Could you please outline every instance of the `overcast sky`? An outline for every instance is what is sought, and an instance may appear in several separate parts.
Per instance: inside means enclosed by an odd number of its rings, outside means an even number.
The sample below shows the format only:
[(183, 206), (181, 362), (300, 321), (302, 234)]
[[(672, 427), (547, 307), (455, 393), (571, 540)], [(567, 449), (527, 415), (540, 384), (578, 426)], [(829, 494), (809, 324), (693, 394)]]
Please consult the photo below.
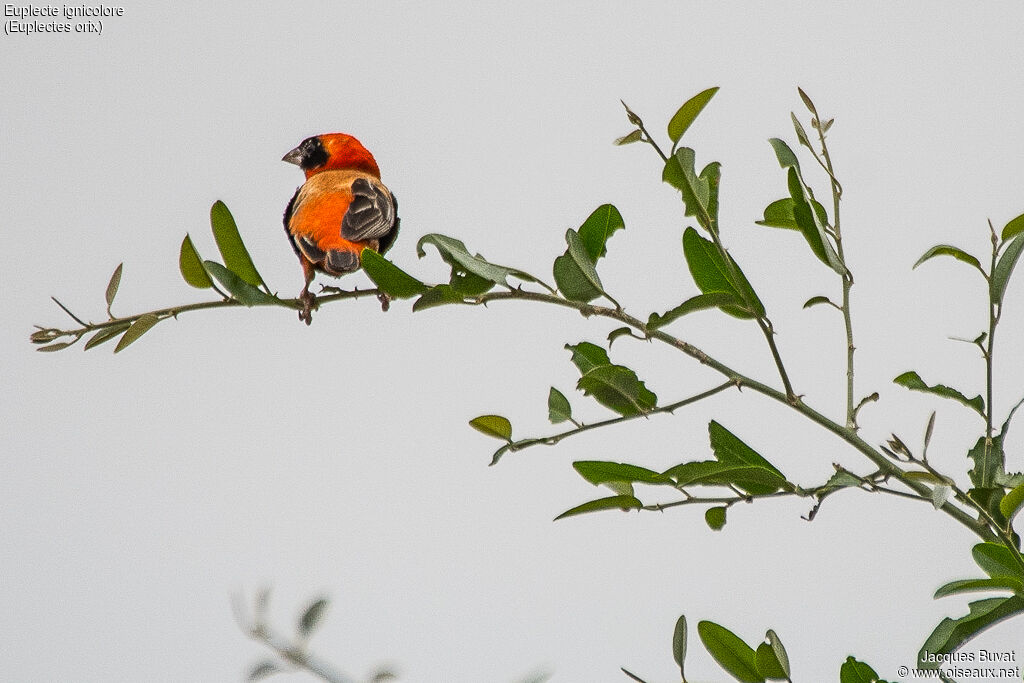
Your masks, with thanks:
[[(399, 200), (403, 231), (389, 257), (427, 281), (447, 277), (435, 253), (418, 262), (413, 245), (423, 233), (453, 234), (490, 259), (549, 277), (566, 230), (609, 201), (626, 217), (600, 267), (606, 287), (632, 312), (664, 310), (695, 294), (678, 245), (687, 220), (651, 149), (610, 144), (629, 130), (620, 97), (659, 134), (682, 101), (712, 85), (722, 89), (684, 138), (703, 162), (722, 161), (722, 236), (767, 304), (795, 384), (809, 403), (840, 419), (844, 392), (843, 337), (839, 316), (800, 305), (813, 294), (838, 294), (838, 284), (795, 235), (756, 226), (765, 205), (786, 194), (785, 178), (766, 139), (781, 136), (796, 148), (789, 112), (806, 117), (795, 88), (802, 86), (835, 122), (829, 142), (845, 194), (843, 230), (853, 273), (859, 396), (879, 390), (882, 400), (862, 413), (863, 436), (878, 444), (894, 430), (916, 445), (932, 409), (939, 409), (932, 458), (965, 481), (965, 452), (983, 428), (967, 410), (895, 387), (890, 379), (909, 368), (971, 394), (983, 391), (983, 366), (971, 348), (947, 337), (974, 337), (987, 322), (983, 287), (962, 264), (940, 260), (911, 272), (915, 259), (933, 244), (949, 241), (984, 255), (989, 218), (998, 228), (1023, 211), (1024, 101), (1020, 3), (804, 3), (616, 2), (235, 4), (130, 2), (96, 34), (0, 36), (0, 206), (4, 206), (0, 354), (0, 679), (12, 681), (234, 681), (264, 652), (232, 620), (229, 595), (273, 586), (272, 621), (287, 631), (306, 600), (325, 593), (334, 603), (312, 649), (354, 677), (389, 663), (408, 681), (516, 681), (542, 670), (558, 682), (622, 680), (621, 665), (653, 681), (676, 680), (670, 633), (677, 616), (718, 621), (753, 643), (772, 627), (787, 646), (797, 681), (835, 681), (843, 658), (852, 653), (892, 680), (942, 617), (966, 612), (965, 598), (931, 599), (939, 584), (976, 575), (970, 534), (925, 504), (855, 492), (838, 494), (807, 524), (807, 500), (733, 507), (723, 532), (711, 532), (696, 508), (637, 514), (607, 513), (552, 522), (557, 513), (603, 494), (574, 474), (573, 460), (616, 459), (659, 469), (710, 456), (706, 424), (716, 418), (802, 485), (823, 483), (836, 461), (866, 473), (870, 464), (790, 412), (750, 393), (724, 394), (680, 413), (593, 432), (486, 466), (497, 443), (467, 428), (469, 418), (494, 411), (511, 417), (517, 437), (551, 433), (545, 401), (552, 384), (568, 395), (584, 422), (609, 414), (573, 389), (577, 374), (562, 344), (601, 340), (615, 326), (558, 309), (512, 304), (411, 313), (409, 302), (396, 302), (385, 315), (373, 299), (325, 306), (309, 329), (284, 309), (199, 311), (161, 324), (128, 350), (37, 354), (27, 341), (33, 325), (71, 325), (50, 296), (92, 321), (106, 316), (102, 294), (115, 265), (125, 262), (115, 315), (204, 299), (178, 275), (178, 247), (186, 231), (206, 258), (216, 257), (207, 214), (217, 198), (227, 202), (266, 281), (284, 296), (299, 293), (302, 273), (279, 224), (302, 174), (280, 157), (310, 134), (344, 130), (365, 142)], [(675, 333), (753, 376), (776, 383), (770, 358), (754, 326), (707, 311), (675, 324)], [(715, 385), (719, 377), (667, 349), (623, 339), (612, 348), (613, 360), (631, 365), (666, 404)], [(996, 413), (1003, 415), (1024, 387), (1024, 283), (1012, 282), (999, 339)], [(967, 649), (1022, 650), (1019, 619), (987, 632)], [(725, 676), (693, 641), (688, 671), (695, 681)], [(1019, 471), (1023, 428), (1006, 443)], [(645, 503), (672, 498), (643, 490)], [(340, 284), (367, 286), (361, 273)], [(809, 179), (826, 192), (804, 156)]]

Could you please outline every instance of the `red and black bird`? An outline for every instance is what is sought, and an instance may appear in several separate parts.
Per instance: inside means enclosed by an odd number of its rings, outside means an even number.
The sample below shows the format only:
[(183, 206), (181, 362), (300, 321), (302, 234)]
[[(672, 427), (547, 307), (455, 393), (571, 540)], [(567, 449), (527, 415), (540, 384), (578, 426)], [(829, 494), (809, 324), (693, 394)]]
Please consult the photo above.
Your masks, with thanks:
[(373, 156), (356, 138), (341, 132), (309, 137), (281, 159), (297, 165), (304, 171), (306, 180), (289, 202), (284, 214), (284, 227), (303, 268), (305, 285), (299, 297), (304, 304), (299, 316), (308, 326), (316, 299), (308, 288), (317, 271), (337, 277), (360, 269), (360, 254), (365, 247), (382, 254), (390, 248), (398, 234), (399, 224), (396, 198), (381, 181), (379, 168)]

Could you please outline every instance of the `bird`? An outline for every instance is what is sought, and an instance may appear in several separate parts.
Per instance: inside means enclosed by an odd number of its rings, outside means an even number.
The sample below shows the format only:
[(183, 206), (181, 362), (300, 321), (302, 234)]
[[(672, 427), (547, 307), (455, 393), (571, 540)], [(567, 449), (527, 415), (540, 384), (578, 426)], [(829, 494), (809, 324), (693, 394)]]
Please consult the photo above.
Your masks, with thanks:
[[(305, 180), (288, 203), (283, 216), (284, 228), (302, 267), (305, 283), (299, 299), (303, 305), (298, 317), (309, 326), (316, 298), (308, 289), (317, 271), (336, 277), (360, 270), (362, 249), (369, 248), (383, 255), (397, 238), (400, 223), (397, 202), (391, 191), (381, 182), (378, 164), (370, 152), (353, 136), (341, 132), (310, 136), (282, 157), (282, 161), (294, 164), (304, 171)], [(385, 296), (380, 302), (386, 311), (388, 300)]]

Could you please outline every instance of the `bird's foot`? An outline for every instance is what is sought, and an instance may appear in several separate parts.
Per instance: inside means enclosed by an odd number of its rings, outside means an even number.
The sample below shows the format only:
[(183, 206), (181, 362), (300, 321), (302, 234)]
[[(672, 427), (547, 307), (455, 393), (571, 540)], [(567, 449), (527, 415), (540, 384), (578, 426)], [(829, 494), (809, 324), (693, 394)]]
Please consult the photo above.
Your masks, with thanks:
[(380, 303), (383, 312), (387, 312), (389, 309), (391, 298), (390, 296), (383, 292), (378, 292), (377, 297)]
[(298, 298), (302, 303), (302, 309), (299, 311), (298, 316), (301, 321), (305, 322), (307, 326), (311, 324), (312, 318), (311, 311), (318, 306), (316, 306), (316, 296), (309, 291), (307, 287), (303, 289)]

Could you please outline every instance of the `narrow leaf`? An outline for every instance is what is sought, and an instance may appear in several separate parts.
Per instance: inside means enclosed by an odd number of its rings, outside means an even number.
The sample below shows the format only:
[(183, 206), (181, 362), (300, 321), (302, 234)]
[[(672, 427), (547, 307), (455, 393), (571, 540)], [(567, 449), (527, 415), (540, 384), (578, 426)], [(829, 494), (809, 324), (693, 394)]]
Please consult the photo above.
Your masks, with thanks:
[(250, 307), (258, 305), (271, 305), (280, 303), (277, 298), (266, 293), (244, 280), (233, 271), (216, 262), (208, 260), (203, 263), (207, 271), (227, 290), (235, 300), (244, 305)]
[(604, 461), (578, 461), (573, 463), (573, 468), (586, 480), (592, 484), (598, 485), (616, 482), (642, 483), (655, 485), (659, 484), (672, 485), (672, 480), (663, 474), (641, 467), (634, 465)]
[(991, 287), (993, 301), (1001, 304), (1003, 299), (1008, 282), (1024, 247), (1024, 234), (1018, 234), (1006, 247), (999, 259), (992, 274)]
[(809, 97), (802, 89), (798, 87), (798, 93), (804, 104), (812, 115), (816, 118), (818, 117), (816, 109), (813, 103)]
[(699, 485), (708, 486), (722, 486), (731, 485), (753, 495), (761, 495), (778, 491), (786, 485), (785, 478), (771, 469), (756, 465), (727, 464), (716, 461), (697, 461), (677, 465), (667, 470), (663, 474), (673, 480), (678, 488)]
[(668, 135), (674, 144), (678, 142), (689, 127), (717, 92), (720, 87), (712, 87), (697, 94), (684, 103), (673, 116), (668, 125)]
[(120, 263), (115, 269), (108, 283), (105, 293), (105, 297), (108, 313), (110, 312), (110, 309), (116, 296), (120, 284), (123, 267), (123, 263)]
[(153, 327), (160, 319), (152, 313), (148, 313), (141, 316), (127, 329), (114, 349), (114, 353), (118, 353), (131, 344)]
[(44, 352), (53, 352), (65, 349), (73, 345), (78, 341), (76, 339), (68, 342), (60, 342), (38, 347), (35, 351)]
[(89, 350), (110, 340), (126, 330), (130, 325), (130, 323), (124, 323), (105, 328), (99, 331), (88, 340), (84, 346), (84, 350)]
[(937, 669), (945, 659), (934, 656), (953, 652), (984, 630), (1002, 621), (1024, 612), (1024, 597), (1015, 595), (1010, 597), (998, 597), (976, 601), (969, 604), (969, 613), (957, 619), (947, 618), (942, 620), (925, 642), (918, 655), (918, 668)]
[(361, 253), (361, 263), (363, 269), (379, 289), (390, 297), (400, 299), (413, 297), (425, 293), (428, 288), (424, 283), (397, 267), (377, 252), (368, 248), (364, 248)]
[(249, 683), (253, 683), (261, 680), (281, 671), (282, 671), (278, 664), (271, 660), (265, 660), (254, 665), (248, 673), (246, 679)]
[(693, 149), (684, 147), (677, 150), (675, 154), (668, 159), (663, 170), (663, 181), (668, 183), (680, 191), (686, 208), (685, 215), (697, 217), (698, 221), (706, 229), (710, 229), (711, 214), (709, 208), (711, 193), (710, 183), (708, 178), (698, 176), (695, 169), (695, 153)]
[(212, 282), (203, 265), (203, 261), (195, 248), (189, 235), (187, 233), (181, 244), (179, 258), (179, 268), (183, 278), (190, 286), (201, 289), (212, 288)]
[(505, 417), (497, 415), (482, 415), (470, 421), (469, 425), (475, 429), (488, 436), (510, 442), (511, 440), (512, 429), (510, 421)]
[(999, 578), (959, 580), (948, 583), (939, 588), (934, 595), (936, 599), (962, 593), (981, 591), (1006, 590), (1020, 594), (1024, 592), (1024, 584), (1021, 580), (1008, 577)]
[(773, 630), (769, 629), (766, 633), (766, 639), (773, 652), (778, 663), (781, 669), (784, 674), (784, 678), (791, 678), (791, 670), (788, 655), (781, 641), (777, 635)]
[(571, 406), (567, 398), (560, 391), (552, 386), (549, 391), (548, 403), (549, 419), (552, 424), (557, 424), (563, 422), (572, 420), (572, 413)]
[(974, 267), (983, 273), (984, 272), (978, 259), (965, 251), (955, 246), (941, 244), (932, 247), (921, 256), (915, 263), (913, 267), (914, 268), (929, 260), (938, 256), (950, 256), (958, 260), (966, 263)]
[(756, 308), (753, 312), (748, 309), (746, 303), (741, 307), (729, 305), (721, 305), (722, 311), (738, 318), (747, 319), (764, 314), (764, 307), (737, 264), (733, 261), (734, 270), (738, 279), (734, 280), (732, 271), (729, 267), (722, 253), (713, 242), (699, 235), (695, 229), (691, 227), (684, 230), (683, 241), (683, 249), (687, 264), (695, 283), (704, 294), (725, 292), (740, 301), (748, 301)]
[(633, 509), (639, 509), (643, 507), (642, 503), (635, 496), (629, 495), (618, 495), (590, 501), (566, 511), (556, 517), (556, 521), (560, 519), (587, 513), (613, 509), (619, 509), (625, 511)]
[(674, 660), (679, 667), (682, 678), (685, 680), (685, 667), (684, 667), (687, 648), (687, 623), (685, 615), (681, 615), (676, 622), (673, 632), (673, 644), (672, 648)]
[(634, 674), (623, 667), (620, 667), (620, 670), (629, 678), (638, 683), (646, 683), (646, 681), (635, 674)]
[(683, 316), (693, 312), (715, 308), (739, 310), (744, 310), (742, 302), (729, 292), (709, 292), (692, 297), (676, 307), (662, 314), (652, 313), (647, 322), (647, 328), (652, 331), (660, 328)]
[(799, 142), (812, 151), (814, 150), (805, 130), (799, 120), (794, 113), (791, 113), (791, 119)]
[(979, 395), (970, 399), (957, 390), (940, 384), (928, 386), (915, 371), (908, 371), (894, 378), (893, 382), (908, 389), (928, 393), (957, 401), (971, 408), (984, 418), (984, 399)]
[(743, 683), (763, 683), (765, 679), (756, 669), (755, 656), (754, 650), (729, 630), (719, 625), (709, 621), (700, 621), (697, 628), (699, 636), (705, 647), (712, 656), (725, 671)]
[(643, 140), (642, 132), (638, 129), (636, 129), (625, 135), (616, 139), (614, 142), (615, 145), (624, 145), (633, 143)]
[(263, 280), (256, 269), (239, 233), (235, 220), (224, 203), (218, 200), (211, 208), (211, 225), (218, 248), (223, 258), (225, 267), (254, 288), (263, 284)]
[(304, 612), (300, 618), (298, 626), (298, 632), (301, 637), (309, 637), (320, 623), (325, 612), (329, 604), (329, 600), (325, 598), (320, 598), (311, 603)]
[(617, 339), (624, 336), (629, 336), (640, 339), (644, 338), (634, 334), (631, 328), (627, 326), (616, 328), (616, 329), (609, 333), (607, 337), (609, 349), (613, 342)]
[(705, 521), (709, 528), (715, 531), (721, 530), (726, 525), (727, 508), (723, 506), (709, 507), (705, 512)]

